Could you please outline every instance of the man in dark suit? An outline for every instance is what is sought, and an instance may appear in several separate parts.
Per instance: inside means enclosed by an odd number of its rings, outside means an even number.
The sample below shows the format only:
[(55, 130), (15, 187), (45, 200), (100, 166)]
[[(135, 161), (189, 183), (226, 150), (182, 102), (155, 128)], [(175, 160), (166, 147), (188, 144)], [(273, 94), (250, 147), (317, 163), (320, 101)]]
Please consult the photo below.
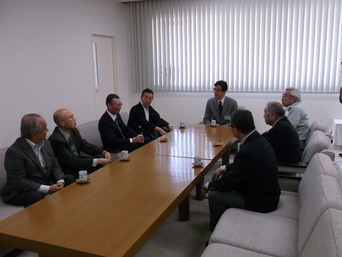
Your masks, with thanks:
[[(110, 153), (84, 140), (76, 127), (76, 119), (70, 110), (63, 108), (56, 111), (53, 116), (55, 122), (57, 126), (49, 139), (55, 155), (64, 173), (71, 174), (76, 178), (80, 177), (77, 173), (81, 170), (87, 170), (88, 174), (112, 162)], [(87, 154), (87, 156), (81, 154), (81, 152)]]
[(282, 105), (278, 102), (271, 102), (267, 104), (264, 110), (264, 117), (266, 124), (267, 124), (273, 127), (269, 131), (262, 134), (265, 137), (272, 147), (275, 153), (278, 162), (298, 162), (300, 158), (300, 142), (299, 137), (297, 132), (285, 115), (285, 111)]
[(145, 138), (147, 137), (152, 140), (173, 130), (173, 127), (168, 122), (161, 118), (159, 114), (151, 105), (153, 98), (153, 91), (148, 88), (142, 91), (140, 103), (132, 107), (130, 111), (129, 118), (127, 126), (129, 127), (139, 134), (143, 134)]
[(278, 166), (274, 152), (267, 140), (260, 135), (255, 129), (253, 118), (251, 112), (247, 110), (237, 110), (232, 114), (231, 125), (233, 131), (233, 135), (240, 141), (241, 145), (240, 149), (236, 154), (233, 163), (221, 167), (212, 174), (212, 181), (205, 184), (202, 188), (202, 195), (210, 191), (208, 196), (210, 213), (210, 231), (213, 231), (219, 219), (226, 209), (233, 208), (237, 208), (264, 213), (274, 211), (278, 205), (280, 193), (280, 188), (278, 182)]
[(122, 120), (120, 114), (119, 115), (122, 105), (123, 105), (118, 95), (114, 94), (107, 95), (106, 102), (107, 110), (102, 116), (99, 121), (98, 127), (103, 145), (105, 150), (112, 152), (119, 152), (123, 150), (127, 150), (130, 152), (136, 149), (146, 143), (150, 142), (150, 140), (142, 135), (138, 135), (135, 131), (126, 126)]
[(1, 196), (4, 203), (26, 207), (44, 198), (45, 195), (55, 193), (76, 180), (72, 175), (64, 175), (55, 157), (49, 141), (45, 139), (48, 131), (46, 122), (44, 118), (37, 114), (26, 114), (21, 121), (21, 136), (8, 149), (5, 156), (5, 161), (4, 165), (7, 173), (7, 182), (1, 190)]
[(206, 105), (205, 112), (203, 120), (204, 124), (211, 124), (211, 120), (216, 120), (216, 123), (222, 125), (228, 125), (230, 122), (230, 116), (238, 107), (236, 100), (232, 98), (225, 96), (228, 89), (227, 83), (221, 80), (216, 82), (213, 89), (215, 97), (209, 99)]

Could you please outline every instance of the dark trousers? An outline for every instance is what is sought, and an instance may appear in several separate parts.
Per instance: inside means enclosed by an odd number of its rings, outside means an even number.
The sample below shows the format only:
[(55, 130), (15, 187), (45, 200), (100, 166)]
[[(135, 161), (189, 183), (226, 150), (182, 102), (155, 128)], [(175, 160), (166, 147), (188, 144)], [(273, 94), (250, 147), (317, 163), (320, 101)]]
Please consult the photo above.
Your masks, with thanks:
[[(33, 191), (25, 192), (20, 193), (14, 197), (8, 200), (6, 203), (13, 205), (20, 206), (24, 206), (25, 208), (44, 198), (45, 195), (37, 190)], [(74, 176), (68, 174), (64, 176), (64, 180), (65, 182), (64, 186), (67, 186), (72, 183), (76, 181), (75, 180)]]
[(210, 213), (210, 231), (213, 232), (219, 220), (222, 215), (227, 209), (232, 208), (246, 209), (246, 207), (245, 203), (243, 199), (237, 192), (233, 191), (224, 192), (213, 190), (211, 192), (210, 190), (208, 197)]

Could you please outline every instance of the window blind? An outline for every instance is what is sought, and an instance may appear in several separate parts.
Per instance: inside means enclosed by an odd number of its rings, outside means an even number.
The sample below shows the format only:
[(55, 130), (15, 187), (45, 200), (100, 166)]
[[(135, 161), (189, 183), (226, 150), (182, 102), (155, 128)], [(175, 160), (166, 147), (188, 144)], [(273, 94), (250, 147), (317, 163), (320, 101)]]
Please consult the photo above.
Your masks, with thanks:
[(152, 0), (129, 4), (132, 30), (132, 43), (135, 67), (135, 82), (137, 92), (147, 87), (156, 91), (181, 92), (203, 92), (210, 91), (217, 80), (227, 80), (229, 92), (281, 92), (287, 87), (295, 87), (302, 92), (313, 93), (338, 93), (341, 84), (342, 40), (342, 1), (338, 0)]

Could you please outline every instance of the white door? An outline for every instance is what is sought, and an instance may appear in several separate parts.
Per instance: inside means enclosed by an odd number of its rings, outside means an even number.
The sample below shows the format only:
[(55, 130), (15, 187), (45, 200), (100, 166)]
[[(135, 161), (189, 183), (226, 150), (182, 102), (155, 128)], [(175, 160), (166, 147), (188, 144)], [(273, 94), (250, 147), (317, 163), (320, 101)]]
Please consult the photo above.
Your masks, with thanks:
[(94, 34), (92, 36), (93, 49), (93, 53), (95, 88), (96, 110), (97, 119), (101, 119), (100, 118), (106, 109), (105, 101), (107, 96), (112, 93), (117, 93), (118, 89), (117, 87), (116, 58), (116, 44), (114, 36), (110, 36)]

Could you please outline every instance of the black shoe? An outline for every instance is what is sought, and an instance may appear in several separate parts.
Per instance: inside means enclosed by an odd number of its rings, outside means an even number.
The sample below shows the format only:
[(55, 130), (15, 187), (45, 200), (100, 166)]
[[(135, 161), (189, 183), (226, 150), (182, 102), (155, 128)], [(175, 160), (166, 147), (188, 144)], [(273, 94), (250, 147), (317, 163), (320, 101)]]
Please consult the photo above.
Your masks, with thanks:
[(339, 156), (342, 157), (342, 153), (339, 153)]
[(206, 248), (208, 246), (209, 242), (210, 241), (206, 241), (205, 244)]

